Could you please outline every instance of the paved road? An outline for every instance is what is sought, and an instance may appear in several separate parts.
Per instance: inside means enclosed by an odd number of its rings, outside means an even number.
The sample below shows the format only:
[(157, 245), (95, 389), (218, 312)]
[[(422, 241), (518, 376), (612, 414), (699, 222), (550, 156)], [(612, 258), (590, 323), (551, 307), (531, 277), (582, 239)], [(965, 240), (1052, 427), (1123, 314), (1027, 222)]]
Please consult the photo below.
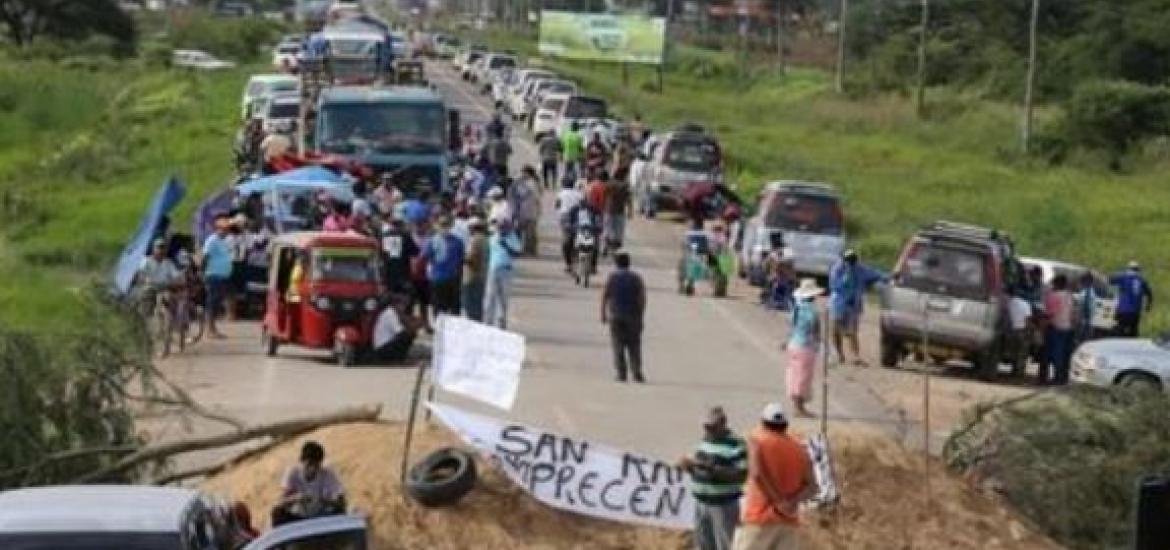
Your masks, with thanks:
[[(673, 274), (682, 227), (681, 222), (636, 220), (629, 226), (627, 248), (648, 285), (649, 299), (644, 348), (648, 384), (640, 385), (615, 383), (606, 328), (598, 320), (599, 289), (580, 289), (563, 272), (559, 257), (559, 238), (550, 194), (546, 196), (539, 258), (523, 260), (518, 266), (511, 327), (528, 338), (528, 359), (514, 411), (501, 412), (440, 393), (441, 400), (616, 446), (670, 458), (684, 452), (698, 437), (699, 420), (708, 406), (722, 404), (736, 426), (749, 427), (764, 402), (784, 399), (782, 340), (787, 331), (785, 318), (756, 306), (749, 289), (733, 286), (730, 298), (715, 299), (702, 289), (693, 298), (678, 295)], [(187, 354), (167, 361), (163, 370), (204, 404), (252, 422), (325, 411), (352, 404), (383, 402), (387, 418), (401, 418), (406, 412), (414, 371), (403, 367), (362, 367), (343, 370), (328, 363), (324, 355), (284, 347), (275, 359), (262, 355), (257, 324), (244, 322), (228, 325), (229, 340), (201, 343)], [(829, 419), (870, 423), (891, 431), (907, 425), (870, 390), (866, 378), (853, 369), (835, 368), (830, 377)], [(486, 120), (489, 102), (460, 81), (445, 65), (430, 65), (430, 78), (467, 121)], [(534, 161), (535, 152), (518, 128), (513, 134), (518, 166)], [(183, 426), (161, 423), (153, 428), (163, 438), (177, 436)], [(196, 421), (192, 429), (203, 432), (222, 428)], [(802, 421), (797, 428), (811, 432), (816, 425)], [(600, 281), (609, 267), (603, 266)]]

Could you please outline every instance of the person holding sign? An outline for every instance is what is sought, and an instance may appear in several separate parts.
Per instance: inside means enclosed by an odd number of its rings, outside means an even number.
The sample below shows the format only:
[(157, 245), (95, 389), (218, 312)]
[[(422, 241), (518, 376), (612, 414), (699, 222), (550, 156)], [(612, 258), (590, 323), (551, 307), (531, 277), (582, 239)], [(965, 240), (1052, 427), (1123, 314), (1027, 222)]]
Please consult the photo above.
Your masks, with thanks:
[(763, 410), (760, 425), (748, 436), (748, 476), (739, 527), (735, 532), (732, 550), (795, 550), (800, 547), (797, 532), (799, 524), (799, 503), (816, 492), (816, 484), (810, 460), (803, 445), (787, 432), (788, 421), (781, 403), (769, 403)]
[(711, 408), (703, 425), (704, 437), (692, 456), (683, 457), (678, 465), (691, 475), (690, 490), (695, 500), (694, 529), (695, 547), (699, 550), (730, 550), (740, 512), (739, 500), (742, 495), (742, 487), (747, 475), (748, 454), (744, 440), (729, 429), (726, 415), (722, 407)]

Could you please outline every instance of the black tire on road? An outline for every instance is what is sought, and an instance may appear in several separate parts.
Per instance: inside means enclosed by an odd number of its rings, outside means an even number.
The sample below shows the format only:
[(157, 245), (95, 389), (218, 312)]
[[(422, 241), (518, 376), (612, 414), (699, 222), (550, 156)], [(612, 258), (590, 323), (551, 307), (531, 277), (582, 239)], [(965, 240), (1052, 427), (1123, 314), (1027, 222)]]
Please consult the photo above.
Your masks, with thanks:
[(897, 368), (900, 359), (901, 353), (900, 345), (897, 341), (890, 337), (882, 336), (880, 345), (881, 349), (881, 365), (886, 368)]
[(406, 484), (407, 493), (417, 502), (425, 506), (432, 507), (444, 506), (454, 504), (473, 489), (477, 480), (477, 473), (474, 457), (465, 451), (454, 448), (444, 448), (429, 454), (409, 469)]

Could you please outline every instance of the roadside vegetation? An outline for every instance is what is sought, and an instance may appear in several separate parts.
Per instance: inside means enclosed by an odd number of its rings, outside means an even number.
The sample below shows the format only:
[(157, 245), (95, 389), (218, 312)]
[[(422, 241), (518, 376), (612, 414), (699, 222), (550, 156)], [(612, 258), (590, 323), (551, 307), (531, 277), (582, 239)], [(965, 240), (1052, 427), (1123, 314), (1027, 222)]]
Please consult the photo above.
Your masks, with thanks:
[[(0, 320), (0, 369), (6, 382), (0, 398), (0, 424), (10, 436), (0, 454), (0, 487), (69, 482), (118, 458), (142, 443), (133, 415), (160, 395), (142, 321), (106, 296), (112, 267), (159, 185), (173, 174), (186, 184), (187, 196), (174, 215), (174, 226), (185, 231), (193, 208), (212, 190), (224, 185), (232, 173), (231, 142), (238, 115), (238, 97), (247, 75), (261, 70), (262, 48), (279, 37), (282, 27), (269, 21), (213, 19), (198, 11), (181, 12), (169, 20), (137, 20), (127, 33), (96, 25), (83, 34), (44, 32), (18, 42), (9, 34), (0, 46), (0, 184)], [(173, 48), (198, 48), (241, 63), (239, 70), (196, 73), (168, 67)], [(63, 4), (80, 10), (89, 0), (74, 0)], [(15, 1), (4, 5), (44, 6), (48, 3)], [(163, 400), (172, 405), (195, 406), (172, 397)]]

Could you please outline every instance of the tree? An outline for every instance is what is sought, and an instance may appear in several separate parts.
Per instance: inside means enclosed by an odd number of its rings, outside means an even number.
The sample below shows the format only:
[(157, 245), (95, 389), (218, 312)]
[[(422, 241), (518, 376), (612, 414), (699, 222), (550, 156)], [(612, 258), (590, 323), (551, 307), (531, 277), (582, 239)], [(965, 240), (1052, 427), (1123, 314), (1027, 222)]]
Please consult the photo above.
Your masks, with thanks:
[(123, 11), (115, 0), (0, 0), (0, 22), (12, 43), (24, 47), (43, 36), (66, 39), (82, 39), (94, 33), (111, 37), (127, 50), (132, 48), (136, 35), (133, 19)]

